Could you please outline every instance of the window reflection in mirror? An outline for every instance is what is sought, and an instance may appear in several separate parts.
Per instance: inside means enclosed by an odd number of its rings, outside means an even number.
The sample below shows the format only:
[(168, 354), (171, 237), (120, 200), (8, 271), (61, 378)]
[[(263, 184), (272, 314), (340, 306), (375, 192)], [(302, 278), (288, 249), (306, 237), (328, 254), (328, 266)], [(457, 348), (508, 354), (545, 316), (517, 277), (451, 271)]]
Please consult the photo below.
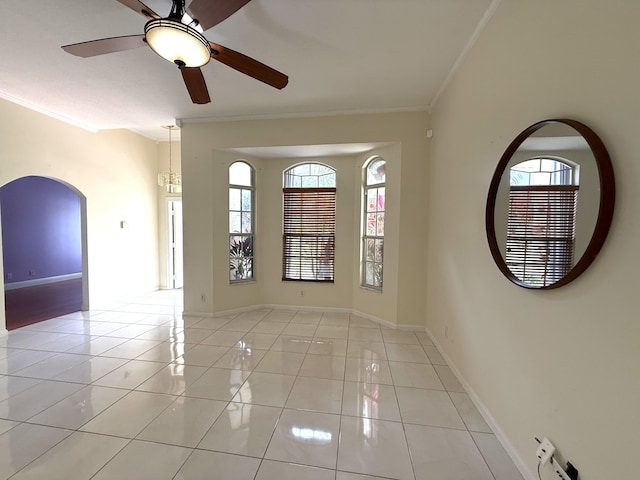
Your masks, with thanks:
[(508, 147), (499, 163), (491, 183), (487, 206), (487, 233), (491, 251), (499, 269), (513, 282), (528, 288), (555, 288), (568, 282), (579, 275), (594, 259), (606, 237), (612, 216), (615, 197), (613, 174), (608, 154), (603, 144), (594, 132), (579, 122), (564, 119), (539, 122), (526, 129)]
[(555, 283), (567, 274), (573, 266), (577, 196), (579, 187), (572, 182), (578, 177), (574, 172), (578, 167), (558, 159), (540, 157), (521, 162), (510, 168), (510, 184), (505, 261), (512, 273), (530, 285), (541, 287)]

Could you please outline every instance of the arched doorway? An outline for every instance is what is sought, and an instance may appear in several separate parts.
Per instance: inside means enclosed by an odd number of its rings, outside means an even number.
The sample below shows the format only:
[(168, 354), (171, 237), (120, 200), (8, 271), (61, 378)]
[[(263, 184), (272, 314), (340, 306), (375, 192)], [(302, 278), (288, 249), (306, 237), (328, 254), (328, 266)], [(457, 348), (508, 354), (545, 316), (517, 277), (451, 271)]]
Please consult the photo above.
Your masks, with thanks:
[(0, 212), (2, 231), (2, 242), (6, 327), (9, 330), (80, 310), (88, 306), (86, 254), (86, 198), (76, 190), (63, 182), (39, 176), (27, 176), (15, 180), (0, 187)]

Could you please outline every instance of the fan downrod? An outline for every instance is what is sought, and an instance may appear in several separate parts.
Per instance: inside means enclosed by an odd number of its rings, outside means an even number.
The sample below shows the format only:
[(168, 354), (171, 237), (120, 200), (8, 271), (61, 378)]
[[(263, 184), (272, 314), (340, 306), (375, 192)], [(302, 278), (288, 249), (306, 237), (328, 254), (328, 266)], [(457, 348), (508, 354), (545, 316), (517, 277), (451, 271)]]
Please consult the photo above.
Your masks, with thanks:
[(168, 17), (173, 19), (180, 20), (182, 19), (185, 13), (185, 0), (173, 0), (172, 7)]

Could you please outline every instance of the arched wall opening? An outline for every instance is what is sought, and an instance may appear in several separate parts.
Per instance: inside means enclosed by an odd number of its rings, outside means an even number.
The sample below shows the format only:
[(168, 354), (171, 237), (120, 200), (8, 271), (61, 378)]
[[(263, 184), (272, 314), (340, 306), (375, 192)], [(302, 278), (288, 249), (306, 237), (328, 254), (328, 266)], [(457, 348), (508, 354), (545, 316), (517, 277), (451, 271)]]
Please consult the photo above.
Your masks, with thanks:
[(88, 308), (88, 292), (86, 206), (86, 198), (74, 187), (55, 179), (37, 176), (28, 176), (11, 181), (0, 188), (0, 212), (2, 232), (2, 247), (6, 328), (10, 330), (65, 314)]

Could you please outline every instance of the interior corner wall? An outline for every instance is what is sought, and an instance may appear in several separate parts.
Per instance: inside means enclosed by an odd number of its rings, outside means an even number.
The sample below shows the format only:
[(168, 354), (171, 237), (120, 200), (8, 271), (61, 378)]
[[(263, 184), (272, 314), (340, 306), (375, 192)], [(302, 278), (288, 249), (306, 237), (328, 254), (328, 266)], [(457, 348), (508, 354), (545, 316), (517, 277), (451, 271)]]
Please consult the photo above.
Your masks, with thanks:
[[(87, 198), (87, 228), (89, 288), (90, 303), (93, 307), (158, 288), (157, 191), (157, 154), (154, 142), (134, 133), (120, 130), (92, 133), (0, 99), (0, 186), (23, 176), (35, 175), (57, 179), (75, 188)], [(121, 228), (120, 221), (127, 221), (128, 228)], [(0, 327), (4, 327), (4, 309), (2, 309), (2, 321)], [(0, 279), (0, 288), (5, 286)]]
[[(197, 136), (189, 135), (189, 127), (183, 126), (181, 130), (181, 159), (183, 187), (182, 199), (183, 203), (183, 270), (184, 280), (183, 293), (185, 314), (195, 314), (210, 315), (214, 313), (214, 304), (213, 300), (214, 282), (213, 217), (213, 186), (214, 182), (213, 169), (213, 148), (200, 140)], [(228, 268), (225, 261), (223, 268)]]
[[(423, 293), (426, 287), (424, 255), (416, 259), (416, 234), (426, 238), (426, 180), (428, 153), (427, 129), (429, 120), (426, 112), (401, 113), (204, 123), (184, 123), (182, 127), (182, 149), (185, 261), (185, 312), (211, 314), (226, 310), (227, 303), (214, 304), (214, 290), (225, 291), (224, 281), (217, 272), (228, 269), (228, 258), (221, 265), (223, 248), (213, 250), (216, 236), (215, 229), (219, 225), (216, 202), (221, 200), (219, 188), (226, 192), (226, 170), (223, 174), (218, 170), (221, 152), (234, 148), (362, 143), (396, 143), (400, 145), (402, 166), (400, 170), (397, 260), (397, 296), (393, 299), (390, 317), (382, 319), (393, 323), (424, 325), (426, 307)], [(262, 292), (263, 303), (310, 307), (353, 308), (353, 299), (342, 298), (346, 291), (350, 296), (360, 278), (353, 275), (352, 254), (341, 278), (349, 279), (340, 292), (331, 290), (325, 285), (311, 285), (307, 282), (281, 282), (280, 273), (274, 281), (273, 271), (280, 272), (281, 231), (281, 176), (284, 169), (297, 161), (264, 159), (261, 183), (257, 185), (259, 199), (257, 236), (266, 231), (262, 253), (265, 261), (256, 265), (257, 278), (263, 283)], [(344, 226), (347, 249), (352, 250), (354, 242), (353, 218), (357, 209), (353, 192), (355, 181), (353, 163), (351, 158), (344, 178), (349, 192), (343, 210)], [(417, 181), (421, 187), (411, 192), (403, 191)], [(417, 289), (420, 295), (404, 294)], [(240, 291), (243, 285), (232, 285), (233, 289)], [(298, 293), (303, 288), (306, 294), (302, 299)], [(270, 185), (269, 189), (259, 193), (264, 185)], [(231, 297), (223, 297), (220, 302), (230, 301)], [(259, 278), (270, 271), (270, 278)]]
[[(432, 110), (433, 140), (431, 149), (428, 254), (427, 326), (529, 472), (529, 478), (535, 478), (536, 461), (534, 436), (546, 436), (557, 446), (559, 458), (569, 459), (579, 470), (581, 480), (637, 478), (640, 383), (637, 376), (640, 365), (640, 297), (637, 290), (639, 224), (637, 211), (640, 170), (638, 127), (640, 68), (636, 53), (640, 40), (640, 3), (628, 1), (538, 0), (503, 0)], [(609, 149), (616, 177), (616, 208), (610, 233), (595, 263), (575, 281), (556, 290), (538, 291), (519, 288), (503, 277), (491, 257), (484, 230), (485, 207), (489, 184), (500, 157), (513, 138), (532, 123), (549, 118), (574, 118), (592, 127)], [(543, 468), (544, 479), (554, 475)]]

